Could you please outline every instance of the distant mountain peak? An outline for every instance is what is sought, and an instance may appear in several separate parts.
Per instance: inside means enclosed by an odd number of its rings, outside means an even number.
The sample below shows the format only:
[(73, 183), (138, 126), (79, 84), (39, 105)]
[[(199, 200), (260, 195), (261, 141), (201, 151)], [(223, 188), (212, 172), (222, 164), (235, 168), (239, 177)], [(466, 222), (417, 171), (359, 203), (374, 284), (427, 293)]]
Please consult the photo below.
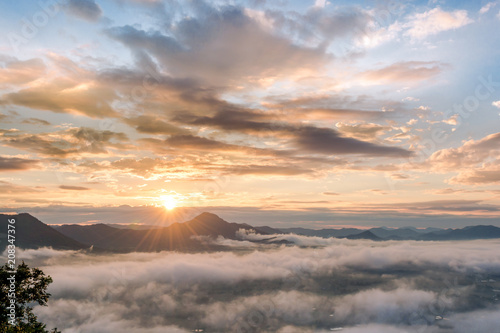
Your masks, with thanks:
[(215, 219), (222, 220), (218, 215), (208, 212), (202, 212), (202, 213), (195, 217), (194, 219), (204, 219), (202, 220), (209, 219)]
[[(16, 215), (12, 215), (0, 214), (0, 224), (1, 230), (7, 230), (7, 226), (9, 219), (15, 218), (16, 234), (16, 246), (23, 248), (37, 248), (47, 246), (49, 246), (55, 249), (71, 249), (73, 250), (86, 249), (87, 246), (63, 234), (51, 227), (45, 224), (30, 214), (26, 213), (21, 213)], [(7, 246), (7, 237), (3, 238), (0, 238), (0, 252)]]

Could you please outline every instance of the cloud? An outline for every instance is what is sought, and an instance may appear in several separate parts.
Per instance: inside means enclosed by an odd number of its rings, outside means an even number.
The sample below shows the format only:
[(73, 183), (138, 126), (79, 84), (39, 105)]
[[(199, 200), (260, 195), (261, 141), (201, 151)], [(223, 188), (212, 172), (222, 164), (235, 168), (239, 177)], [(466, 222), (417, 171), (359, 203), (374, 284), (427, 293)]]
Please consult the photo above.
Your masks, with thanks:
[[(316, 45), (333, 46), (333, 51), (338, 44), (345, 45), (348, 51), (351, 51), (352, 41), (364, 36), (373, 23), (374, 19), (369, 12), (357, 6), (345, 6), (336, 10), (331, 10), (317, 6), (313, 6), (303, 13), (272, 10), (268, 10), (263, 13), (266, 20), (276, 33), (284, 35), (288, 35), (306, 45)], [(345, 40), (349, 40), (348, 45), (344, 44)], [(328, 1), (323, 3), (327, 5)]]
[(481, 8), (479, 11), (479, 14), (484, 14), (486, 13), (491, 9), (496, 6), (496, 3), (494, 2), (490, 2), (488, 3), (482, 7)]
[(479, 332), (488, 332), (493, 331), (499, 327), (500, 323), (500, 308), (492, 309), (474, 311), (465, 313), (455, 314), (450, 318), (451, 321), (456, 322), (456, 329), (455, 327), (457, 333), (463, 333), (470, 332), (475, 330)]
[(8, 157), (0, 156), (0, 171), (15, 171), (26, 170), (39, 167), (39, 166), (40, 160), (22, 159), (24, 158)]
[(327, 128), (320, 128), (309, 126), (304, 126), (296, 130), (295, 141), (298, 148), (307, 151), (329, 155), (346, 154), (356, 154), (372, 156), (392, 156), (407, 157), (412, 154), (410, 151), (397, 147), (384, 146), (341, 136), (334, 130)]
[(242, 166), (236, 166), (227, 168), (226, 172), (233, 175), (265, 175), (288, 176), (301, 175), (306, 174), (310, 174), (314, 171), (310, 169), (305, 169), (299, 166), (289, 165), (291, 166), (283, 165), (244, 165)]
[[(372, 322), (381, 323), (397, 323), (407, 321), (416, 313), (427, 307), (434, 302), (437, 296), (434, 292), (419, 290), (413, 290), (405, 288), (399, 288), (388, 292), (380, 289), (373, 289), (364, 291), (351, 295), (344, 296), (337, 301), (333, 311), (336, 319), (345, 321), (351, 324), (364, 324)], [(450, 300), (441, 300), (449, 305)]]
[(332, 192), (323, 192), (322, 194), (326, 195), (330, 195), (335, 196), (340, 195), (340, 193)]
[(451, 183), (480, 184), (495, 183), (500, 181), (500, 160), (497, 155), (500, 150), (500, 133), (495, 133), (486, 136), (479, 140), (472, 140), (466, 141), (460, 148), (451, 148), (439, 150), (433, 153), (428, 160), (429, 165), (435, 169), (450, 171), (458, 171), (458, 175), (451, 179)]
[(67, 11), (74, 16), (87, 21), (92, 22), (96, 22), (101, 18), (102, 14), (102, 10), (100, 6), (93, 0), (68, 0), (66, 7)]
[(388, 126), (384, 126), (372, 123), (357, 124), (353, 124), (338, 122), (336, 126), (342, 134), (359, 139), (364, 140), (372, 140), (392, 129)]
[(496, 305), (486, 297), (478, 297), (477, 287), (489, 289), (491, 284), (480, 282), (488, 275), (500, 271), (500, 246), (496, 240), (453, 242), (375, 242), (346, 239), (312, 248), (292, 246), (276, 246), (271, 248), (259, 245), (244, 250), (247, 241), (242, 242), (238, 252), (188, 253), (165, 252), (154, 253), (100, 254), (46, 249), (21, 251), (29, 265), (36, 265), (55, 280), (48, 290), (52, 294), (47, 307), (35, 307), (35, 312), (43, 323), (70, 332), (114, 332), (127, 326), (126, 332), (182, 332), (203, 329), (207, 331), (312, 332), (330, 331), (330, 328), (343, 327), (346, 332), (413, 332), (442, 333), (436, 315), (444, 316), (453, 331), (466, 332), (475, 327), (489, 328), (498, 323)]
[(81, 191), (90, 190), (90, 189), (86, 187), (74, 186), (62, 185), (58, 187), (64, 190), (70, 190)]
[(36, 125), (40, 125), (47, 126), (51, 125), (51, 123), (45, 120), (36, 118), (28, 118), (23, 120), (22, 123)]
[(41, 59), (35, 58), (24, 60), (18, 60), (17, 58), (0, 55), (0, 87), (16, 86), (29, 83), (38, 79), (44, 75), (46, 71), (46, 67), (44, 63)]
[(237, 232), (236, 236), (242, 240), (260, 241), (272, 239), (272, 241), (276, 242), (285, 241), (292, 243), (299, 246), (311, 247), (322, 246), (327, 246), (337, 244), (342, 244), (344, 240), (336, 238), (329, 238), (315, 237), (305, 236), (293, 234), (288, 234), (266, 235), (257, 234), (251, 231), (241, 229)]
[(155, 117), (142, 115), (134, 118), (123, 119), (127, 124), (133, 126), (137, 131), (141, 133), (158, 134), (165, 134), (169, 135), (174, 134), (188, 134), (188, 131), (181, 128), (179, 128), (160, 119)]
[(361, 74), (361, 77), (366, 80), (378, 82), (392, 82), (396, 83), (407, 82), (416, 82), (429, 79), (439, 75), (442, 71), (448, 67), (448, 65), (433, 61), (428, 62), (416, 61), (407, 61), (393, 64), (384, 68), (376, 70), (370, 70)]
[(116, 96), (111, 88), (107, 88), (92, 84), (78, 84), (67, 79), (60, 79), (48, 83), (44, 83), (40, 85), (15, 92), (6, 94), (2, 98), (4, 103), (13, 104), (28, 107), (33, 109), (44, 110), (60, 113), (70, 113), (83, 114), (92, 117), (103, 117), (116, 115), (110, 104)]
[(210, 8), (207, 4), (195, 3), (194, 9), (198, 15), (178, 21), (175, 29), (171, 29), (167, 35), (157, 31), (142, 31), (131, 26), (115, 27), (107, 31), (109, 36), (121, 42), (134, 51), (142, 50), (150, 54), (169, 72), (175, 77), (183, 77), (196, 78), (207, 84), (218, 86), (237, 82), (259, 84), (265, 79), (291, 75), (305, 70), (317, 72), (328, 59), (321, 49), (302, 47), (294, 44), (289, 40), (267, 32), (255, 21), (246, 15), (242, 9), (235, 7)]
[(452, 148), (439, 150), (435, 152), (430, 156), (429, 161), (434, 167), (440, 168), (444, 168), (448, 170), (460, 168), (462, 166), (467, 167), (475, 165), (484, 161), (490, 157), (496, 157), (495, 152), (500, 150), (500, 133), (495, 133), (486, 136), (479, 140), (472, 140), (466, 141), (460, 148)]
[(463, 10), (456, 10), (449, 12), (443, 11), (441, 8), (437, 7), (425, 12), (412, 15), (404, 26), (408, 29), (405, 33), (406, 35), (416, 39), (423, 39), (428, 36), (437, 34), (441, 32), (460, 28), (473, 22), (473, 20), (468, 17), (467, 11)]
[(0, 195), (4, 197), (4, 200), (8, 199), (12, 199), (12, 195), (15, 194), (19, 194), (24, 195), (30, 193), (37, 193), (41, 192), (39, 189), (27, 186), (19, 185), (14, 184), (6, 181), (0, 180)]
[(242, 155), (248, 154), (255, 155), (265, 155), (274, 156), (279, 154), (279, 152), (272, 149), (250, 147), (250, 146), (232, 144), (204, 137), (189, 134), (181, 135), (173, 135), (163, 140), (151, 138), (141, 139), (139, 141), (143, 146), (159, 153), (166, 152), (173, 154), (181, 154), (183, 155), (186, 150), (192, 151), (220, 153)]
[(74, 155), (87, 154), (104, 154), (108, 152), (107, 148), (122, 149), (127, 149), (131, 147), (127, 144), (128, 138), (124, 133), (105, 130), (98, 130), (86, 127), (70, 128), (65, 130), (48, 133), (43, 133), (31, 134), (19, 132), (20, 131), (0, 133), (0, 140), (4, 145), (37, 153), (43, 155), (58, 158), (63, 158)]
[(466, 170), (461, 172), (455, 177), (451, 178), (450, 183), (468, 184), (475, 185), (500, 183), (500, 166), (498, 162), (494, 164), (488, 164), (479, 169), (475, 170)]
[(193, 115), (185, 115), (174, 118), (175, 121), (193, 125), (209, 125), (223, 130), (243, 132), (250, 134), (265, 134), (284, 139), (289, 143), (290, 148), (296, 149), (302, 154), (318, 153), (328, 155), (335, 155), (356, 154), (376, 156), (411, 156), (411, 152), (402, 148), (386, 146), (341, 136), (339, 132), (330, 128), (322, 128), (313, 126), (297, 125), (280, 122), (272, 122), (266, 121), (264, 116), (253, 112), (229, 112), (221, 111), (211, 117), (207, 116), (198, 117)]
[(394, 174), (392, 174), (391, 177), (392, 179), (403, 180), (407, 179), (411, 179), (411, 177), (409, 175), (398, 173)]
[(500, 101), (495, 101), (491, 103), (493, 104), (492, 105), (500, 109)]

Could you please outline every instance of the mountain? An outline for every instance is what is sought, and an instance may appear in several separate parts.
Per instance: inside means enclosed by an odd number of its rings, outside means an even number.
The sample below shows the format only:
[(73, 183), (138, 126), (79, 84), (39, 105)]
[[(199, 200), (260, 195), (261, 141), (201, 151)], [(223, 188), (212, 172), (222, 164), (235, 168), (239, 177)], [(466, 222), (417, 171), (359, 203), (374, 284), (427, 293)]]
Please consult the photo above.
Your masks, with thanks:
[(129, 252), (133, 251), (150, 252), (168, 250), (197, 251), (204, 250), (223, 250), (228, 248), (221, 245), (213, 245), (204, 241), (203, 237), (209, 237), (213, 238), (222, 237), (235, 240), (239, 239), (237, 232), (241, 229), (254, 231), (258, 234), (269, 235), (269, 238), (252, 242), (271, 244), (289, 244), (291, 242), (277, 239), (275, 234), (292, 233), (300, 235), (313, 236), (326, 238), (331, 237), (353, 239), (367, 239), (376, 241), (391, 240), (435, 240), (439, 241), (454, 240), (466, 240), (500, 238), (500, 228), (493, 226), (472, 226), (459, 229), (438, 229), (434, 228), (418, 229), (409, 227), (401, 228), (374, 228), (367, 230), (351, 228), (314, 230), (302, 228), (293, 228), (277, 229), (266, 226), (254, 227), (247, 224), (230, 223), (211, 213), (203, 213), (189, 221), (182, 223), (175, 223), (167, 227), (137, 228), (133, 225), (126, 229), (123, 225), (116, 227), (104, 224), (48, 226), (31, 215), (25, 213), (17, 215), (0, 215), (0, 252), (4, 250), (7, 244), (8, 219), (15, 219), (15, 246), (22, 248), (37, 248), (46, 246), (58, 249), (69, 249), (74, 250), (87, 249), (92, 246), (95, 251)]
[(120, 229), (125, 229), (142, 230), (157, 229), (160, 227), (157, 225), (152, 225), (132, 224), (119, 224), (115, 223), (113, 224), (104, 224), (104, 225), (115, 228)]
[[(237, 239), (236, 233), (239, 229), (256, 230), (252, 226), (245, 224), (230, 223), (225, 221), (216, 215), (209, 213), (203, 213), (191, 220), (183, 223), (175, 223), (167, 227), (145, 230), (121, 229), (115, 228), (102, 224), (89, 225), (85, 226), (77, 225), (64, 225), (56, 227), (59, 232), (80, 242), (89, 245), (93, 245), (102, 249), (114, 251), (151, 251), (174, 250), (192, 250), (217, 249), (217, 246), (211, 246), (204, 244), (192, 236), (209, 236), (215, 238), (219, 236), (230, 239)], [(265, 234), (267, 233), (257, 230), (257, 233)]]
[(386, 239), (414, 239), (420, 235), (420, 233), (412, 228), (400, 228), (396, 229), (392, 228), (373, 228), (368, 230), (379, 238)]
[(22, 213), (17, 215), (10, 215), (0, 214), (0, 250), (3, 251), (9, 243), (7, 242), (8, 238), (7, 234), (9, 219), (14, 219), (15, 223), (13, 224), (15, 232), (15, 241), (14, 246), (27, 249), (49, 246), (55, 249), (76, 250), (85, 249), (89, 247), (55, 230), (29, 214), (25, 213)]
[(301, 228), (284, 228), (278, 229), (286, 234), (290, 233), (294, 233), (294, 234), (307, 236), (327, 238), (334, 237), (344, 237), (361, 233), (364, 231), (361, 229), (352, 228), (330, 229), (323, 229), (317, 230)]
[(422, 235), (417, 238), (423, 240), (466, 240), (485, 239), (489, 239), (500, 238), (500, 228), (494, 226), (488, 225), (489, 226), (482, 225), (477, 226), (473, 226), (465, 227), (461, 229), (449, 229), (427, 233)]
[(350, 235), (342, 238), (352, 239), (350, 240), (365, 239), (377, 241), (381, 241), (384, 240), (384, 239), (377, 236), (372, 232), (369, 230), (356, 234), (352, 235)]
[(279, 229), (272, 228), (267, 226), (260, 226), (256, 227), (252, 227), (256, 230), (256, 232), (264, 234), (283, 234), (283, 231)]

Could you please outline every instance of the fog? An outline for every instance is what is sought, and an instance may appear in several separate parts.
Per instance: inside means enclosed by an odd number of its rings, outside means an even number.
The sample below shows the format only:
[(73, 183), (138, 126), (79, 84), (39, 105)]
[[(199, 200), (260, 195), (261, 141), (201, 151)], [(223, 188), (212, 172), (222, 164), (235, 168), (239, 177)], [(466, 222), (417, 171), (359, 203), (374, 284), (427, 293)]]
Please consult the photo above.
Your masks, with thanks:
[(52, 276), (54, 281), (48, 290), (52, 294), (47, 307), (35, 306), (35, 313), (49, 328), (57, 327), (65, 332), (190, 332), (201, 328), (206, 332), (331, 332), (332, 328), (344, 332), (492, 332), (500, 326), (500, 309), (497, 304), (500, 284), (500, 241), (423, 242), (403, 241), (374, 242), (366, 240), (328, 239), (291, 235), (279, 236), (301, 246), (258, 244), (249, 241), (254, 235), (249, 235), (242, 241), (219, 239), (205, 241), (222, 243), (232, 247), (231, 251), (204, 253), (161, 252), (157, 253), (95, 254), (47, 249), (18, 251), (18, 258)]

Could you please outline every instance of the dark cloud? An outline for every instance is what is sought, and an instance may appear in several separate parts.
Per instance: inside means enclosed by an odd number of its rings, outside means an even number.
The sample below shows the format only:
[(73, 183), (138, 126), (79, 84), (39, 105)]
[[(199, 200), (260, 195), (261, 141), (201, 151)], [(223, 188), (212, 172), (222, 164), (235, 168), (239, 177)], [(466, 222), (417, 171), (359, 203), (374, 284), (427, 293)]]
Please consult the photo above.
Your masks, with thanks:
[(145, 50), (155, 57), (166, 69), (176, 77), (186, 77), (197, 78), (212, 85), (226, 84), (232, 81), (239, 81), (244, 80), (255, 83), (264, 76), (269, 76), (273, 77), (292, 73), (305, 69), (317, 71), (327, 58), (322, 50), (295, 45), (288, 39), (274, 35), (266, 31), (255, 21), (248, 17), (242, 9), (235, 7), (210, 8), (208, 4), (200, 2), (193, 3), (196, 16), (183, 19), (176, 23), (176, 29), (171, 29), (167, 35), (157, 31), (146, 32), (130, 26), (116, 27), (108, 30), (108, 35), (128, 46), (133, 50)]
[(45, 120), (37, 118), (28, 118), (23, 120), (22, 123), (36, 125), (42, 125), (46, 126), (51, 125), (51, 123)]
[(407, 179), (411, 179), (411, 177), (410, 176), (406, 174), (396, 173), (397, 174), (392, 174), (391, 177), (392, 179), (403, 180)]
[(9, 171), (26, 170), (34, 168), (38, 168), (40, 160), (35, 160), (19, 158), (11, 157), (6, 157), (0, 156), (0, 171)]
[(69, 190), (80, 191), (90, 190), (90, 189), (86, 187), (76, 186), (62, 185), (58, 187), (61, 189), (65, 190)]
[(311, 8), (303, 14), (295, 11), (290, 12), (286, 12), (278, 10), (269, 10), (265, 11), (265, 17), (272, 22), (274, 28), (279, 31), (285, 32), (306, 43), (322, 44), (329, 45), (332, 41), (344, 38), (348, 38), (352, 40), (360, 36), (364, 36), (372, 19), (371, 15), (359, 7), (348, 7), (338, 8), (334, 11), (316, 7)]
[(103, 131), (85, 127), (79, 128), (71, 128), (67, 130), (50, 133), (29, 134), (20, 132), (8, 132), (0, 135), (0, 141), (5, 145), (19, 149), (30, 151), (44, 155), (59, 158), (64, 158), (73, 155), (77, 155), (81, 153), (85, 153), (102, 154), (107, 153), (107, 148), (124, 149), (128, 149), (132, 147), (125, 144), (128, 140), (127, 136), (123, 133), (119, 133), (106, 130)]
[(102, 10), (100, 6), (93, 0), (69, 0), (67, 3), (66, 8), (69, 13), (81, 19), (92, 22), (96, 22), (101, 18), (102, 14)]
[(290, 148), (294, 148), (303, 154), (320, 154), (333, 155), (358, 154), (376, 156), (392, 156), (409, 157), (412, 153), (402, 148), (386, 146), (381, 145), (341, 136), (336, 130), (329, 128), (322, 128), (311, 126), (303, 126), (280, 122), (258, 121), (269, 117), (254, 112), (246, 111), (220, 111), (213, 116), (203, 116), (199, 117), (187, 114), (181, 115), (173, 118), (173, 120), (193, 125), (204, 126), (210, 126), (229, 131), (234, 131), (245, 132), (250, 134), (259, 133), (265, 133), (289, 140)]
[(221, 110), (217, 112), (212, 116), (198, 116), (188, 113), (184, 113), (175, 116), (172, 120), (181, 123), (199, 126), (209, 126), (228, 131), (234, 131), (245, 132), (251, 134), (257, 134), (261, 132), (276, 132), (289, 127), (284, 123), (276, 123), (266, 122), (265, 120), (270, 118), (270, 116), (246, 110)]
[(165, 144), (170, 147), (182, 149), (206, 150), (211, 151), (220, 151), (237, 150), (244, 148), (231, 144), (224, 143), (219, 141), (197, 136), (189, 135), (176, 135), (170, 137), (165, 140)]
[(297, 146), (304, 151), (311, 153), (320, 153), (329, 155), (344, 154), (356, 154), (372, 156), (390, 156), (407, 157), (411, 155), (411, 152), (402, 148), (385, 146), (375, 144), (350, 138), (342, 137), (334, 130), (327, 128), (319, 128), (308, 126), (297, 128), (295, 140)]
[(159, 134), (165, 134), (169, 135), (174, 134), (188, 134), (188, 131), (181, 128), (175, 126), (155, 117), (149, 116), (139, 116), (139, 117), (123, 119), (127, 124), (134, 127), (137, 131), (142, 133)]
[(63, 140), (55, 140), (47, 139), (40, 135), (20, 134), (19, 135), (5, 136), (1, 137), (1, 140), (4, 145), (23, 150), (31, 151), (43, 155), (62, 158), (67, 156), (67, 155), (76, 153), (78, 150), (74, 148), (71, 148), (69, 143)]
[(300, 175), (307, 174), (311, 174), (315, 172), (310, 169), (305, 169), (299, 166), (273, 165), (246, 165), (244, 166), (239, 166), (226, 168), (224, 171), (232, 175), (266, 175), (289, 176)]
[[(156, 152), (168, 152), (174, 154), (183, 154), (183, 151), (189, 150), (196, 151), (226, 153), (247, 154), (258, 155), (277, 156), (282, 155), (287, 156), (286, 152), (282, 152), (271, 149), (256, 148), (242, 145), (238, 145), (227, 143), (221, 141), (194, 135), (173, 135), (163, 140), (150, 138), (138, 140), (141, 144)], [(177, 153), (173, 150), (176, 149)]]

